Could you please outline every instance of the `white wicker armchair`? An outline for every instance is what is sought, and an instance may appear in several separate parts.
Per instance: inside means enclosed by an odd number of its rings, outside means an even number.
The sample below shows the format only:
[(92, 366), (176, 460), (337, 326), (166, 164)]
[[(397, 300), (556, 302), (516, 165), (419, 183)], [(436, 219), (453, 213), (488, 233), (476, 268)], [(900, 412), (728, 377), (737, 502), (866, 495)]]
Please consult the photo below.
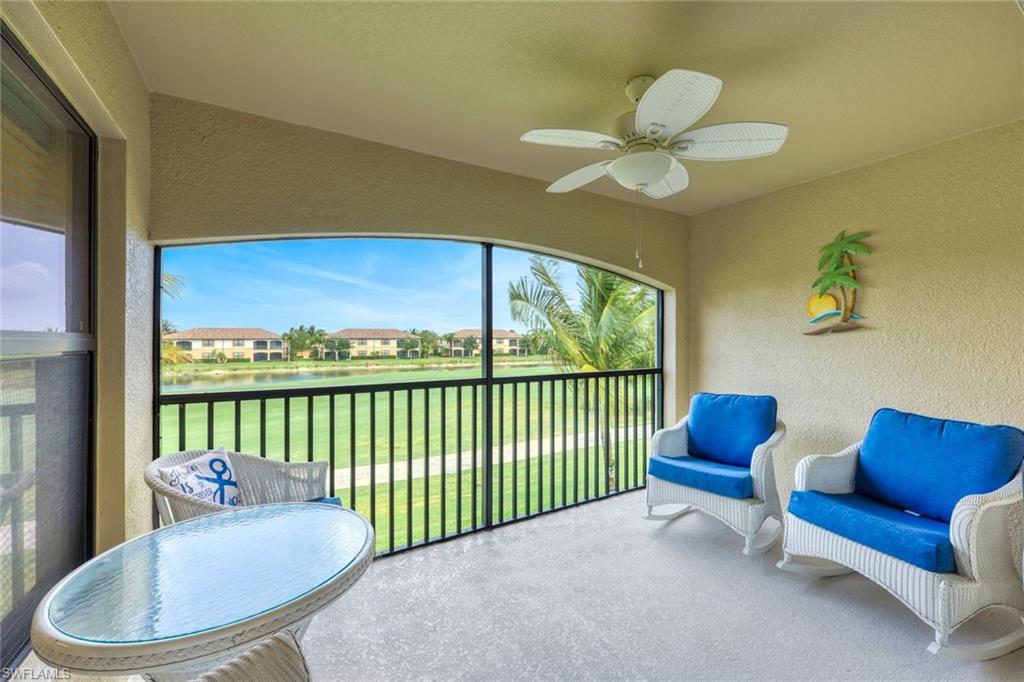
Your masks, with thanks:
[[(685, 485), (648, 474), (646, 488), (647, 520), (667, 520), (676, 518), (696, 509), (720, 520), (745, 539), (744, 554), (755, 555), (763, 553), (775, 545), (782, 535), (782, 520), (774, 473), (773, 451), (785, 436), (786, 427), (781, 420), (776, 420), (774, 432), (769, 439), (754, 448), (750, 462), (750, 472), (753, 483), (753, 496), (748, 498), (736, 498)], [(688, 425), (689, 417), (685, 417), (674, 426), (655, 432), (651, 442), (651, 455), (675, 458), (686, 456), (690, 452)], [(779, 525), (769, 530), (758, 540), (758, 534), (769, 518), (775, 518)], [(654, 514), (654, 508), (662, 505), (683, 505), (670, 513)]]
[[(953, 631), (982, 610), (992, 607), (1004, 607), (1024, 618), (1024, 586), (1022, 582), (1022, 534), (1024, 530), (1024, 497), (1022, 493), (1022, 477), (1018, 474), (1008, 483), (995, 491), (963, 497), (955, 506), (949, 528), (956, 566), (956, 573), (932, 572), (824, 529), (789, 512), (785, 516), (784, 557), (777, 565), (785, 570), (822, 577), (857, 572), (883, 587), (935, 630), (935, 641), (929, 645), (928, 651), (966, 659), (985, 660), (1004, 655), (1024, 646), (1024, 626), (1003, 637), (976, 645), (952, 645), (948, 640)], [(843, 495), (854, 492), (858, 460), (862, 443), (858, 442), (833, 455), (812, 455), (801, 460), (796, 470), (795, 490)], [(796, 556), (812, 557), (825, 562), (812, 565), (794, 561)]]
[[(328, 462), (281, 462), (235, 452), (228, 452), (238, 483), (240, 504), (244, 506), (288, 502), (302, 502), (326, 496)], [(206, 514), (224, 511), (225, 506), (188, 496), (166, 484), (160, 477), (159, 469), (182, 464), (205, 454), (208, 450), (190, 450), (165, 455), (151, 462), (145, 470), (145, 482), (156, 495), (156, 501), (161, 521), (165, 525)]]

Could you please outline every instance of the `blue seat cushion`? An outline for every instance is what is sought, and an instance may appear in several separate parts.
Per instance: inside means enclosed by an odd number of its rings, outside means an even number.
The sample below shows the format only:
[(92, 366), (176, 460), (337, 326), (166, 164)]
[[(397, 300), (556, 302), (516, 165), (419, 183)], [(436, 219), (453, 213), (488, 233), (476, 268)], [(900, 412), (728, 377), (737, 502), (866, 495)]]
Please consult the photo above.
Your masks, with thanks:
[(769, 439), (775, 430), (777, 409), (776, 399), (771, 396), (761, 396), (703, 393), (697, 393), (692, 397), (688, 419), (689, 454), (696, 457), (735, 466), (749, 467), (754, 449)]
[(650, 458), (648, 473), (660, 479), (724, 496), (742, 499), (753, 497), (753, 480), (749, 468), (733, 466), (689, 456), (677, 457), (654, 456)]
[(806, 521), (831, 532), (931, 572), (946, 573), (955, 572), (954, 550), (949, 537), (949, 524), (909, 513), (855, 493), (845, 494), (828, 494), (816, 491), (793, 491), (789, 505), (789, 512)]
[(315, 498), (307, 501), (318, 503), (329, 504), (341, 507), (343, 506), (341, 499), (338, 497), (321, 497), (319, 498)]
[(910, 510), (932, 519), (948, 522), (958, 501), (967, 495), (994, 491), (1009, 482), (1020, 467), (1024, 454), (1024, 432), (1011, 426), (991, 426), (927, 417), (884, 408), (875, 413), (861, 447), (855, 481), (855, 492), (888, 504), (901, 510)]

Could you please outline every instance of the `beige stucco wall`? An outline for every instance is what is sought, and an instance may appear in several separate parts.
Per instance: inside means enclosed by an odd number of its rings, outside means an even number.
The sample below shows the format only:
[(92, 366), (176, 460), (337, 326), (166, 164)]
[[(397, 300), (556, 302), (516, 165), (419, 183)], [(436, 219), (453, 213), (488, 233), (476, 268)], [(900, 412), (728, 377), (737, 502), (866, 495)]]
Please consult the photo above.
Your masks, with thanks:
[(97, 546), (101, 550), (150, 527), (150, 496), (141, 484), (141, 472), (151, 456), (151, 327), (152, 249), (147, 240), (149, 208), (149, 136), (148, 91), (107, 4), (100, 2), (20, 2), (3, 4), (3, 17), (99, 137), (97, 277), (97, 352), (96, 488)]
[[(690, 373), (692, 390), (775, 394), (789, 431), (777, 464), (781, 493), (788, 499), (794, 467), (802, 455), (833, 452), (860, 438), (875, 408), (886, 406), (959, 419), (1024, 425), (1024, 304), (1020, 279), (1024, 250), (1024, 121), (1018, 121), (696, 216), (690, 220)], [(868, 329), (818, 337), (805, 336), (804, 306), (815, 274), (818, 248), (841, 230), (869, 230), (874, 254), (860, 259), (863, 290), (857, 305)]]
[(528, 247), (607, 267), (666, 289), (666, 416), (672, 418), (687, 395), (685, 322), (687, 226), (685, 217), (646, 206), (643, 211), (645, 252), (643, 270), (638, 272), (633, 259), (634, 205), (584, 192), (556, 195), (544, 193), (545, 183), (342, 135), (286, 123), (189, 100), (154, 94), (151, 100), (153, 156), (151, 238), (160, 244), (287, 235), (371, 235), (450, 236)]

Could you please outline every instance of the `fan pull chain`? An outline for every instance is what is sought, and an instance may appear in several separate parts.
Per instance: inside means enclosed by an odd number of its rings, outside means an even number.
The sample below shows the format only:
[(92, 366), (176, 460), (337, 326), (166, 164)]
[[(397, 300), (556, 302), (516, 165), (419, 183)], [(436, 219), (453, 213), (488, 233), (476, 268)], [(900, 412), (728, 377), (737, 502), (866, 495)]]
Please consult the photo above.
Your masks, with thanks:
[(634, 232), (635, 246), (635, 255), (638, 265), (638, 269), (643, 270), (642, 253), (642, 234), (641, 211), (641, 205), (642, 187), (636, 187), (635, 218), (635, 228)]

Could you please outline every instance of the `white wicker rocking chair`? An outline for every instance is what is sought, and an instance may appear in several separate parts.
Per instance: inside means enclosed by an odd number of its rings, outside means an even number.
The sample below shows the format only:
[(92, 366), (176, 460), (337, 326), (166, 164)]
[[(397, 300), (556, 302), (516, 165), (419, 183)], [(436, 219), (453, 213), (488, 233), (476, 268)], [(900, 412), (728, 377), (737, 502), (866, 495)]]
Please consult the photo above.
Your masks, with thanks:
[[(826, 529), (794, 514), (791, 507), (785, 517), (784, 556), (777, 567), (818, 578), (857, 572), (883, 587), (935, 631), (935, 639), (928, 647), (928, 652), (973, 660), (990, 660), (1024, 647), (1024, 625), (1006, 635), (981, 644), (955, 645), (948, 641), (954, 631), (984, 609), (1002, 606), (1024, 619), (1024, 586), (1022, 582), (1022, 546), (1024, 531), (1024, 496), (1022, 492), (1022, 469), (1008, 483), (991, 492), (965, 495), (955, 504), (949, 523), (949, 538), (955, 560), (954, 572), (934, 572)], [(812, 455), (801, 460), (796, 470), (795, 491), (815, 491), (829, 495), (853, 495), (863, 440), (833, 455)], [(794, 561), (797, 556), (812, 557), (820, 563), (811, 564)]]
[[(743, 555), (760, 555), (772, 547), (782, 538), (782, 516), (774, 475), (773, 452), (785, 436), (786, 426), (781, 420), (776, 419), (774, 431), (767, 439), (754, 447), (749, 460), (749, 474), (752, 479), (752, 496), (738, 498), (664, 479), (652, 473), (648, 473), (646, 485), (647, 520), (672, 520), (696, 509), (721, 521), (745, 539)], [(651, 441), (651, 457), (683, 458), (690, 453), (689, 415), (673, 426), (656, 432)], [(683, 505), (673, 511), (655, 514), (654, 508), (663, 505)], [(775, 518), (779, 525), (760, 532), (770, 518)], [(752, 396), (715, 396), (711, 394), (697, 394), (695, 401), (702, 395), (724, 398), (756, 398)]]
[[(226, 452), (235, 470), (238, 481), (240, 504), (246, 506), (261, 504), (307, 501), (325, 496), (329, 464), (323, 461), (286, 463), (235, 452)], [(225, 511), (225, 506), (186, 495), (165, 483), (160, 476), (159, 469), (184, 463), (206, 454), (208, 450), (189, 450), (165, 455), (153, 461), (147, 466), (144, 477), (146, 483), (155, 494), (156, 502), (162, 524), (166, 525), (206, 514)]]

